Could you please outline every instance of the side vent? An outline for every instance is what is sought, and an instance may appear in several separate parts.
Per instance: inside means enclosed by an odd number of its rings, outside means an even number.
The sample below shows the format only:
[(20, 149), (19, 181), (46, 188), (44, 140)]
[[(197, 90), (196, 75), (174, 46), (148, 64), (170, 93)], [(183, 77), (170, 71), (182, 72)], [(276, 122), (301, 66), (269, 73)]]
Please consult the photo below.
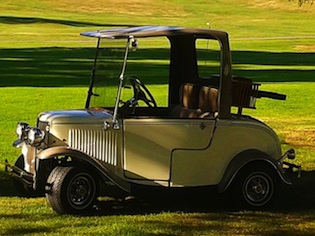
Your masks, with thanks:
[(104, 132), (103, 130), (94, 130), (74, 129), (70, 129), (68, 134), (69, 146), (74, 149), (76, 149), (85, 153), (99, 160), (115, 166), (117, 165), (117, 135), (113, 132), (108, 131)]

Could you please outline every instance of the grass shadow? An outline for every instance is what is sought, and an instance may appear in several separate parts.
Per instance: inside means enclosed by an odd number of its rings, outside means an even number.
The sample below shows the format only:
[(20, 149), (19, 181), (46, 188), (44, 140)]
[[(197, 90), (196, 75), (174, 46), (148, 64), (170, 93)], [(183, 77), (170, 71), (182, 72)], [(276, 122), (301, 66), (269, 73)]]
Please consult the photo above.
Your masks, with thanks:
[(48, 233), (52, 233), (56, 230), (49, 227), (41, 226), (31, 225), (27, 227), (13, 227), (9, 229), (5, 230), (3, 235), (22, 235), (20, 236), (27, 235), (43, 235)]
[(250, 78), (258, 82), (315, 82), (315, 52), (273, 52), (251, 51), (232, 51), (233, 64), (233, 68), (234, 74), (241, 76)]
[(75, 27), (88, 27), (92, 26), (109, 27), (131, 27), (136, 25), (120, 24), (102, 24), (90, 22), (84, 22), (67, 20), (53, 19), (37, 17), (26, 17), (6, 16), (0, 16), (0, 24), (7, 24), (11, 25), (18, 24), (32, 24), (41, 23), (54, 24), (58, 24), (70, 26)]
[[(1, 73), (0, 87), (7, 86), (55, 87), (78, 86), (88, 86), (93, 63), (95, 50), (90, 48), (45, 47), (47, 48), (2, 49), (0, 49), (0, 75)], [(234, 65), (234, 74), (239, 76), (248, 77), (257, 82), (311, 82), (315, 81), (315, 53), (277, 53), (248, 51), (233, 51)], [(140, 54), (133, 56), (133, 61), (128, 68), (146, 84), (162, 84), (167, 82), (167, 78), (163, 78), (168, 74), (168, 64), (161, 64), (161, 60), (166, 60), (170, 49), (153, 48), (155, 49), (142, 49)], [(143, 68), (147, 68), (151, 70), (150, 74)], [(240, 65), (249, 65), (249, 69), (245, 66), (244, 68)], [(252, 67), (259, 68), (254, 70)], [(271, 66), (270, 70), (267, 66)]]
[(18, 196), (22, 196), (22, 195), (18, 193), (18, 192), (15, 188), (13, 183), (13, 179), (5, 172), (1, 170), (0, 173), (0, 186), (1, 184), (0, 192), (0, 196), (3, 197), (9, 197)]

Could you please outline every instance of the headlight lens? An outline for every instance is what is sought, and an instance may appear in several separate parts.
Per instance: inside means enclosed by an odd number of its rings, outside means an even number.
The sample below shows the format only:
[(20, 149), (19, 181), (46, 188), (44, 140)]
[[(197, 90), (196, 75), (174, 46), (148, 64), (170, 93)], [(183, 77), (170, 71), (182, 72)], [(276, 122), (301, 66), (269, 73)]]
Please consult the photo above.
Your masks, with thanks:
[(30, 128), (29, 124), (25, 122), (19, 122), (16, 129), (16, 132), (19, 140), (26, 140), (27, 138), (27, 133)]
[(35, 128), (30, 128), (29, 132), (28, 133), (28, 142), (31, 146), (32, 145), (36, 146), (40, 144), (44, 139), (45, 134), (44, 131), (43, 131), (38, 128), (34, 127)]

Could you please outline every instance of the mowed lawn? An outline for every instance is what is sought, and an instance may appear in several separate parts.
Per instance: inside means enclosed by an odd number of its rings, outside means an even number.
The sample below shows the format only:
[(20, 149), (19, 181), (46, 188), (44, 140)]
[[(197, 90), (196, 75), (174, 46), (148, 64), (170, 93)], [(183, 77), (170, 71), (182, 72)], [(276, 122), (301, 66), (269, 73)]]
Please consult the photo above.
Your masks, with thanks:
[[(196, 1), (180, 0), (109, 0), (103, 1), (87, 0), (83, 2), (72, 0), (35, 0), (21, 1), (2, 0), (0, 8), (0, 152), (0, 235), (190, 235), (267, 235), (271, 234), (278, 235), (312, 234), (315, 230), (315, 116), (314, 108), (315, 90), (315, 36), (314, 25), (315, 7), (308, 4), (298, 7), (298, 1), (277, 0), (271, 1), (258, 0), (250, 2), (243, 0), (238, 1), (226, 0), (213, 1), (201, 0)], [(257, 110), (246, 110), (246, 113), (258, 118), (273, 127), (279, 136), (284, 151), (292, 147), (297, 151), (296, 163), (303, 166), (302, 179), (295, 179), (293, 187), (281, 189), (280, 199), (278, 205), (264, 211), (237, 211), (218, 196), (208, 199), (198, 198), (179, 204), (155, 205), (136, 200), (125, 201), (114, 199), (101, 198), (98, 208), (93, 215), (81, 217), (58, 215), (49, 208), (44, 198), (26, 198), (18, 195), (4, 169), (5, 158), (12, 163), (21, 152), (11, 146), (16, 137), (15, 130), (18, 121), (26, 121), (35, 126), (37, 114), (42, 111), (57, 109), (80, 108), (84, 107), (91, 70), (93, 63), (95, 40), (78, 36), (80, 32), (106, 28), (145, 24), (156, 25), (173, 25), (197, 27), (209, 27), (229, 31), (231, 43), (234, 74), (251, 78), (255, 81), (261, 83), (261, 90), (273, 91), (286, 94), (287, 101), (264, 99), (257, 101)], [(153, 80), (149, 86), (152, 91), (158, 91), (162, 85)]]

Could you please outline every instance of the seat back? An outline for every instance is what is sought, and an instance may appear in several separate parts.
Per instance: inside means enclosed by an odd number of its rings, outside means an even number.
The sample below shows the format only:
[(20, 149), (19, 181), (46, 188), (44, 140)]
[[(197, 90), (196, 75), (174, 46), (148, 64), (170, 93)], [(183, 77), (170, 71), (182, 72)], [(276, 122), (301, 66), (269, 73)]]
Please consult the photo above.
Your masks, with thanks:
[(180, 86), (179, 95), (179, 103), (181, 107), (192, 109), (197, 109), (198, 105), (198, 95), (199, 91), (196, 85), (194, 84), (189, 83), (185, 83)]
[(172, 109), (171, 114), (173, 116), (181, 118), (199, 118), (214, 117), (217, 115), (218, 107), (218, 89), (207, 86), (203, 86), (199, 89), (200, 87), (194, 84), (186, 83), (180, 86), (179, 95), (179, 104)]
[(189, 83), (185, 83), (180, 86), (179, 91), (179, 105), (176, 106), (172, 109), (171, 114), (173, 116), (183, 118), (195, 118), (199, 116), (199, 112), (197, 115), (196, 111), (198, 107), (198, 101), (199, 91), (198, 87), (194, 84)]
[(201, 87), (199, 95), (199, 102), (198, 107), (202, 112), (204, 114), (200, 115), (203, 117), (211, 115), (213, 115), (218, 112), (218, 89), (207, 86), (202, 86), (204, 87)]

